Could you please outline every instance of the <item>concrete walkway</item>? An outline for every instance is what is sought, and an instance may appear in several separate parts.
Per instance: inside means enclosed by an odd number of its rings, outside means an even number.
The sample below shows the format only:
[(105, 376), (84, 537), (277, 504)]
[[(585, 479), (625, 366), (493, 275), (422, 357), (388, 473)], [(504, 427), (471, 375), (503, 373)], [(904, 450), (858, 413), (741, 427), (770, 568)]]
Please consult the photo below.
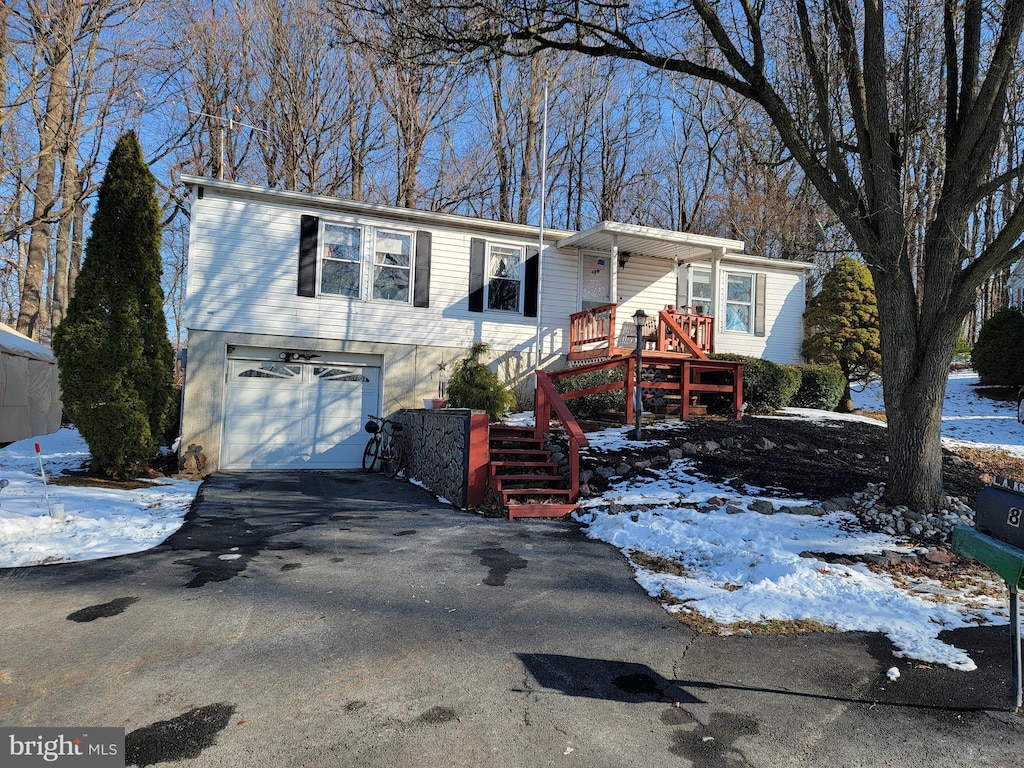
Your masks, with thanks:
[[(504, 522), (453, 510), (412, 485), (354, 473), (256, 473), (212, 476), (203, 487), (196, 517), (160, 548), (137, 555), (87, 563), (0, 571), (0, 725), (125, 727), (130, 757), (136, 765), (394, 768), (398, 766), (696, 766), (712, 768), (799, 766), (1014, 766), (1024, 765), (1022, 719), (994, 711), (1009, 705), (1007, 629), (960, 630), (952, 636), (979, 661), (980, 671), (965, 674), (895, 659), (885, 638), (859, 633), (792, 637), (718, 637), (694, 635), (641, 592), (619, 552), (584, 538), (572, 524)], [(894, 684), (884, 674), (895, 664), (903, 676)]]

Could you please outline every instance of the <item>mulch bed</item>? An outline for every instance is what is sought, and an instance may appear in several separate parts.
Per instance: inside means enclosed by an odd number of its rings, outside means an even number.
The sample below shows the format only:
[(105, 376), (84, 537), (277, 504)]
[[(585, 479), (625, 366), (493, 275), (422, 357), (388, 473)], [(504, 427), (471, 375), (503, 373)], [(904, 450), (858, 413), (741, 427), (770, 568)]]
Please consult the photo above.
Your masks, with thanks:
[[(851, 495), (864, 489), (870, 483), (885, 482), (887, 460), (886, 432), (884, 428), (856, 421), (813, 421), (794, 417), (772, 418), (749, 416), (740, 421), (716, 417), (698, 418), (672, 426), (656, 424), (645, 427), (645, 437), (667, 441), (670, 445), (608, 452), (590, 451), (583, 464), (600, 463), (613, 464), (619, 459), (664, 455), (668, 447), (681, 446), (687, 442), (698, 446), (710, 441), (724, 446), (711, 452), (703, 450), (689, 457), (698, 471), (709, 479), (739, 487), (745, 485), (818, 500)], [(943, 450), (944, 493), (965, 499), (972, 505), (977, 494), (994, 474), (1024, 482), (1024, 461), (1004, 452), (960, 448), (955, 451)], [(770, 441), (776, 447), (763, 449), (762, 439)], [(730, 446), (722, 445), (731, 437)]]

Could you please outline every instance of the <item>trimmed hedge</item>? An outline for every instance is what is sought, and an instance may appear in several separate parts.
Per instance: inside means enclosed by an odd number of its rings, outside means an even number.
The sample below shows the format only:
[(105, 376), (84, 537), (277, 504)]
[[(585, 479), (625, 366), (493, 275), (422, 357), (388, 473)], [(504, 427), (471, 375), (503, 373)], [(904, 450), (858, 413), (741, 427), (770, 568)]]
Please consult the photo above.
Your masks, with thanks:
[[(566, 401), (566, 405), (577, 420), (598, 420), (603, 411), (625, 411), (625, 389), (611, 391), (577, 398)], [(589, 388), (609, 383), (623, 381), (625, 372), (620, 368), (595, 371), (554, 380), (553, 385), (560, 394)]]
[(1016, 309), (1005, 309), (996, 313), (984, 323), (972, 351), (971, 362), (982, 384), (1017, 386), (1024, 384), (1024, 314)]
[(829, 411), (835, 410), (846, 388), (846, 379), (841, 369), (835, 365), (804, 365), (793, 367), (801, 374), (801, 382), (798, 390), (791, 400), (790, 405), (795, 407), (819, 409)]
[[(749, 413), (770, 413), (787, 406), (801, 385), (801, 374), (795, 367), (780, 365), (767, 360), (739, 355), (724, 353), (709, 355), (712, 360), (726, 360), (744, 362), (743, 379), (743, 397)], [(706, 380), (711, 381), (711, 377), (705, 376)]]

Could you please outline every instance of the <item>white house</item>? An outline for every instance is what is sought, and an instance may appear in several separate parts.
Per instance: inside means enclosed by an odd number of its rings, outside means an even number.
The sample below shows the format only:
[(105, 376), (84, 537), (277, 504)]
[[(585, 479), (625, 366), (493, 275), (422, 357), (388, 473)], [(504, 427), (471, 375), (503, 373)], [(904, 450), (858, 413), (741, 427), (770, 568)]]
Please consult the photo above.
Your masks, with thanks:
[(534, 369), (564, 367), (572, 349), (581, 348), (570, 316), (614, 306), (612, 336), (629, 338), (636, 309), (655, 315), (672, 304), (697, 312), (713, 333), (713, 351), (762, 356), (784, 364), (800, 362), (807, 264), (744, 256), (743, 242), (609, 222), (581, 232), (544, 230), (542, 250), (536, 227), (275, 190), (202, 177), (183, 176), (192, 194), (186, 308), (189, 360), (185, 384), (181, 445), (201, 444), (211, 470), (257, 468), (346, 468), (360, 465), (365, 415), (418, 407), (437, 394), (440, 372), (476, 341), (487, 341), (500, 374), (515, 387), (531, 388)]
[(1024, 310), (1024, 258), (1012, 266), (1010, 272), (1007, 282), (1008, 298), (1008, 307)]

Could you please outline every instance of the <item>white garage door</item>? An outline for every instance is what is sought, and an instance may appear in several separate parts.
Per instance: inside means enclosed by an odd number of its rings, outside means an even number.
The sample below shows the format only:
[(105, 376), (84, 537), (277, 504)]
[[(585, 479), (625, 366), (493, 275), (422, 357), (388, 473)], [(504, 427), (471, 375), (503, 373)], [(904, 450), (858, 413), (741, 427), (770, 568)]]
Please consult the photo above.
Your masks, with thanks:
[(380, 368), (347, 362), (249, 360), (229, 359), (223, 435), (220, 466), (226, 469), (272, 469), (281, 468), (318, 469), (359, 467), (367, 436), (362, 428), (366, 413), (378, 413), (380, 400)]

